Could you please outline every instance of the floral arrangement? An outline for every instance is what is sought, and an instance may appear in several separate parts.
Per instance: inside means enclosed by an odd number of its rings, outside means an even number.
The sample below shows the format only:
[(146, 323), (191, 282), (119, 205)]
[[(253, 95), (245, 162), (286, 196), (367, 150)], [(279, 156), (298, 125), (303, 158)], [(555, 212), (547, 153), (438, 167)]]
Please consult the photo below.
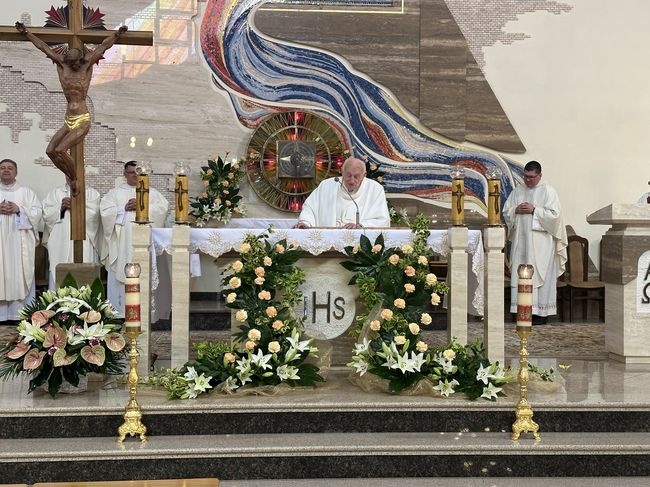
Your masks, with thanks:
[(68, 276), (59, 289), (45, 291), (19, 312), (20, 322), (17, 328), (18, 336), (8, 343), (0, 353), (0, 377), (13, 377), (23, 372), (31, 375), (28, 393), (46, 383), (49, 394), (54, 397), (59, 391), (64, 380), (77, 387), (80, 377), (92, 372), (104, 374), (122, 374), (125, 340), (120, 332), (122, 327), (118, 320), (116, 310), (104, 297), (104, 288), (98, 279), (91, 285), (78, 288), (73, 278)]
[(219, 157), (215, 160), (210, 158), (207, 166), (202, 166), (200, 176), (205, 189), (202, 194), (190, 200), (190, 215), (194, 217), (197, 226), (202, 226), (211, 219), (227, 223), (235, 212), (244, 214), (239, 193), (239, 184), (245, 173), (243, 160), (232, 159), (227, 161)]
[(294, 265), (301, 255), (295, 245), (287, 245), (286, 238), (272, 245), (268, 240), (268, 233), (257, 236), (249, 234), (239, 248), (241, 259), (230, 264), (224, 272), (224, 295), (228, 307), (237, 310), (234, 317), (240, 324), (240, 330), (234, 336), (235, 344), (202, 342), (197, 344), (197, 358), (177, 371), (165, 371), (157, 377), (153, 376), (153, 383), (165, 386), (170, 398), (194, 398), (211, 388), (230, 393), (245, 385), (257, 387), (285, 384), (292, 386), (312, 386), (323, 381), (317, 366), (306, 361), (318, 352), (311, 340), (304, 337), (302, 319), (295, 316), (294, 310), (303, 294), (298, 288), (305, 280), (304, 271)]
[(421, 338), (422, 327), (431, 324), (432, 318), (425, 307), (439, 305), (442, 296), (448, 292), (446, 284), (439, 282), (434, 274), (429, 272), (429, 262), (432, 254), (427, 245), (428, 219), (423, 215), (417, 215), (410, 226), (413, 234), (412, 244), (386, 250), (381, 233), (372, 244), (367, 237), (361, 236), (359, 244), (344, 249), (350, 259), (341, 264), (355, 274), (350, 283), (359, 285), (360, 297), (368, 313), (358, 316), (355, 333), (359, 340), (354, 350), (352, 360), (348, 365), (360, 376), (369, 373), (387, 381), (389, 392), (397, 393), (427, 380), (434, 389), (444, 396), (463, 391), (471, 400), (481, 396), (491, 400), (503, 394), (501, 386), (508, 381), (502, 368), (488, 361), (479, 340), (466, 347), (454, 342), (442, 349), (433, 349)]

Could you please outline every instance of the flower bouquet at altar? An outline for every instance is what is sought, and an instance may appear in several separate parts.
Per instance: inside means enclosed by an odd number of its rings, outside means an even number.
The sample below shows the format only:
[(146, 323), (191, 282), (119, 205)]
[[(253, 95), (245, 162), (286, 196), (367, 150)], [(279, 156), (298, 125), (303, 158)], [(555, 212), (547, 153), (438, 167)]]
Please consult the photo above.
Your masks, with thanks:
[(294, 245), (288, 245), (285, 238), (274, 244), (269, 243), (266, 233), (258, 236), (248, 235), (239, 248), (241, 258), (228, 266), (224, 272), (224, 295), (228, 306), (236, 311), (235, 319), (240, 325), (240, 330), (234, 336), (234, 344), (201, 342), (197, 346), (197, 359), (189, 362), (179, 370), (164, 371), (150, 377), (150, 383), (166, 387), (169, 398), (194, 398), (212, 388), (231, 394), (243, 386), (254, 387), (256, 392), (273, 393), (280, 385), (297, 386), (312, 386), (323, 381), (318, 366), (310, 361), (318, 351), (311, 339), (304, 336), (302, 318), (296, 316), (294, 310), (302, 296), (299, 286), (305, 282), (304, 271), (296, 266), (300, 253)]
[(29, 392), (45, 384), (50, 395), (55, 396), (65, 382), (78, 387), (81, 378), (91, 372), (103, 374), (123, 374), (125, 340), (121, 333), (122, 326), (112, 305), (105, 299), (103, 286), (98, 279), (90, 286), (78, 287), (73, 278), (68, 275), (58, 290), (49, 290), (36, 297), (31, 304), (20, 310), (16, 338), (6, 344), (0, 354), (0, 377), (9, 378), (24, 373), (30, 375)]
[(392, 393), (407, 391), (413, 394), (436, 391), (445, 397), (455, 392), (463, 392), (471, 399), (482, 397), (493, 399), (503, 394), (501, 386), (509, 381), (498, 363), (490, 364), (479, 341), (466, 347), (454, 342), (445, 348), (434, 349), (422, 338), (422, 329), (433, 322), (427, 310), (429, 306), (438, 306), (442, 296), (448, 292), (446, 284), (439, 282), (434, 274), (429, 271), (429, 263), (432, 253), (428, 247), (428, 219), (423, 215), (417, 215), (411, 225), (413, 243), (386, 250), (381, 233), (372, 244), (363, 234), (358, 245), (346, 247), (345, 251), (350, 259), (342, 263), (343, 267), (355, 273), (350, 283), (357, 285), (366, 313), (359, 315), (355, 332), (358, 338), (349, 367), (355, 370), (355, 382), (366, 390), (385, 390)]
[(200, 176), (204, 186), (204, 191), (198, 196), (190, 200), (190, 214), (195, 220), (197, 226), (202, 227), (211, 220), (225, 223), (229, 221), (234, 213), (244, 214), (239, 193), (240, 182), (245, 173), (243, 160), (238, 162), (237, 159), (226, 160), (219, 157), (215, 159), (208, 160), (207, 166), (202, 166)]

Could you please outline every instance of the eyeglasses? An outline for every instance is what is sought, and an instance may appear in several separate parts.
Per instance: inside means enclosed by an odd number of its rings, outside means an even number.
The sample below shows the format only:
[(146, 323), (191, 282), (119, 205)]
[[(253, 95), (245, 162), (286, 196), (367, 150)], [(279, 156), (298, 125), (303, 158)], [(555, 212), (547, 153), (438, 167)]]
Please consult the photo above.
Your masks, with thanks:
[(532, 180), (540, 176), (542, 174), (540, 173), (536, 173), (534, 174), (525, 174), (523, 175), (523, 179), (528, 180)]

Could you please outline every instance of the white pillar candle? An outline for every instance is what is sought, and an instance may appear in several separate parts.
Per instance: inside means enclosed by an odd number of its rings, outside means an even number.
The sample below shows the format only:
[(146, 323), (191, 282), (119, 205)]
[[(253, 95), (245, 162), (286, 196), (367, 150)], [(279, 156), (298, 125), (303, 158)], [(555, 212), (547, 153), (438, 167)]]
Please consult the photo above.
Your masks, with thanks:
[(517, 309), (517, 327), (532, 327), (533, 292), (533, 285), (532, 278), (534, 271), (533, 265), (528, 264), (521, 264), (517, 270), (518, 276)]

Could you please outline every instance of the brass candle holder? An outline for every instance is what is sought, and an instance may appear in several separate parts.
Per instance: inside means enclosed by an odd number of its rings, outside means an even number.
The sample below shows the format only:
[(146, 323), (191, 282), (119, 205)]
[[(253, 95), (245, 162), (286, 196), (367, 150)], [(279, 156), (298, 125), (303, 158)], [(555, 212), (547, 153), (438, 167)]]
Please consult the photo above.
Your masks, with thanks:
[(191, 172), (189, 165), (184, 162), (180, 162), (176, 164), (174, 171), (176, 175), (175, 182), (175, 224), (188, 224), (189, 208), (188, 178)]
[(529, 380), (528, 365), (528, 355), (527, 344), (528, 338), (532, 331), (532, 278), (534, 271), (533, 265), (523, 264), (518, 267), (517, 321), (516, 331), (520, 339), (519, 364), (518, 380), (520, 388), (520, 394), (519, 401), (516, 407), (516, 420), (512, 426), (512, 440), (518, 440), (522, 432), (532, 432), (535, 440), (540, 440), (539, 425), (533, 421), (533, 410), (527, 399), (527, 384)]
[(488, 226), (501, 226), (501, 183), (501, 173), (498, 168), (490, 167), (486, 173), (488, 188)]
[(136, 186), (136, 217), (135, 222), (139, 224), (145, 224), (150, 223), (149, 218), (149, 176), (152, 171), (151, 165), (148, 163), (141, 163), (135, 168), (138, 175)]
[(127, 435), (132, 436), (140, 435), (140, 441), (146, 441), (146, 426), (141, 422), (142, 412), (136, 398), (139, 379), (137, 371), (138, 360), (137, 337), (141, 334), (140, 291), (139, 277), (141, 269), (138, 263), (127, 263), (125, 267), (125, 320), (126, 334), (130, 341), (129, 361), (130, 367), (128, 376), (129, 394), (130, 399), (125, 409), (124, 422), (118, 429), (118, 442), (122, 443)]
[(451, 218), (452, 226), (464, 226), (464, 194), (465, 196), (464, 188), (465, 168), (459, 166), (455, 166), (451, 169), (452, 187)]

